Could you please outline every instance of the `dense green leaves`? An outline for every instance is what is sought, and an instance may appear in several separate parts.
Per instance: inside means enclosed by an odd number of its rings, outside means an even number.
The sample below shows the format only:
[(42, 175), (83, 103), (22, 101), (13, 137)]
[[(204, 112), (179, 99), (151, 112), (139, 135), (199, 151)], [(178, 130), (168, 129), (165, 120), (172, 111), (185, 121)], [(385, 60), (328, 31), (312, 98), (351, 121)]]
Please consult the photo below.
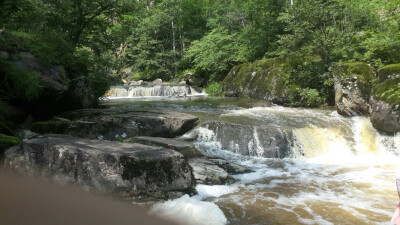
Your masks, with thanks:
[(79, 76), (88, 76), (100, 96), (113, 77), (116, 82), (122, 78), (151, 80), (157, 78), (168, 80), (183, 76), (186, 71), (192, 71), (206, 85), (215, 81), (221, 81), (231, 68), (245, 62), (252, 62), (259, 59), (279, 57), (286, 60), (285, 70), (288, 82), (297, 85), (301, 91), (297, 96), (312, 101), (305, 104), (310, 106), (322, 101), (330, 103), (333, 98), (331, 69), (336, 62), (356, 61), (369, 63), (376, 69), (385, 65), (400, 62), (400, 0), (394, 0), (298, 0), (292, 5), (290, 0), (227, 0), (223, 1), (203, 0), (69, 0), (2, 0), (0, 4), (0, 28), (8, 30), (15, 30), (21, 35), (26, 35), (25, 40), (35, 40), (28, 43), (21, 43), (36, 56), (49, 63), (64, 65), (70, 79)]

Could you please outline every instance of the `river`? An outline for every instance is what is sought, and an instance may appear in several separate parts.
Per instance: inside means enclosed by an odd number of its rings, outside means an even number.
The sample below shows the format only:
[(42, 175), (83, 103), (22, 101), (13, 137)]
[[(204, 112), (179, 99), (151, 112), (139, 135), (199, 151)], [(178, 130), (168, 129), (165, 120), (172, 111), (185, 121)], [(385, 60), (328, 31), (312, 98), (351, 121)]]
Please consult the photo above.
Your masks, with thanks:
[[(231, 185), (212, 186), (200, 185), (196, 187), (199, 194), (191, 198), (187, 197), (155, 206), (155, 211), (162, 214), (171, 211), (186, 224), (228, 224), (232, 225), (269, 224), (390, 224), (391, 216), (398, 202), (395, 179), (400, 176), (400, 134), (390, 136), (379, 133), (373, 128), (368, 118), (361, 117), (345, 118), (337, 114), (334, 109), (318, 109), (288, 108), (272, 105), (264, 101), (240, 99), (201, 97), (179, 98), (118, 99), (103, 101), (105, 107), (119, 107), (168, 111), (178, 111), (192, 114), (201, 118), (202, 125), (185, 135), (196, 137), (195, 145), (206, 155), (218, 156), (251, 168), (254, 172), (232, 176), (238, 181)], [(211, 203), (207, 206), (216, 206), (224, 213), (215, 213), (191, 208), (187, 205), (201, 203)], [(193, 217), (200, 217), (195, 222)]]

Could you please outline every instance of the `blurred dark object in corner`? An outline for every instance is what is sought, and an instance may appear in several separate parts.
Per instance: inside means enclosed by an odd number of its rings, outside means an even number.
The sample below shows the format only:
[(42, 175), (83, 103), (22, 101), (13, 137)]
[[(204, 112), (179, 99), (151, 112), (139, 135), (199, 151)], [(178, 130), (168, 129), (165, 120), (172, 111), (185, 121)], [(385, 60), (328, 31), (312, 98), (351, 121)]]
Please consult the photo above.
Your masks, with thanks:
[(173, 223), (167, 222), (155, 217), (149, 216), (145, 209), (125, 202), (121, 202), (114, 200), (110, 197), (105, 197), (95, 196), (77, 189), (64, 187), (42, 180), (38, 178), (34, 178), (0, 172), (0, 225), (62, 225), (101, 225), (105, 224), (120, 225), (161, 225), (172, 225)]

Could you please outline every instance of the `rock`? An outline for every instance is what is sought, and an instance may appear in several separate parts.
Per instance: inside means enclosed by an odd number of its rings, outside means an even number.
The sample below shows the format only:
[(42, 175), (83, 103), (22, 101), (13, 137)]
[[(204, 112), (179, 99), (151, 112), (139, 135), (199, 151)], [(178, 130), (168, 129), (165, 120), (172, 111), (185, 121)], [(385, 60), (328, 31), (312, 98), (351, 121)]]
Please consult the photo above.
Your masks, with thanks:
[(155, 79), (153, 82), (152, 80), (152, 85), (159, 85), (163, 84), (163, 83), (162, 79), (158, 78), (159, 79)]
[(189, 161), (190, 166), (193, 168), (193, 175), (195, 179), (197, 184), (217, 185), (228, 184), (234, 183), (235, 181), (226, 171), (216, 165), (211, 161), (208, 160), (204, 158), (190, 158)]
[(400, 64), (392, 64), (383, 67), (378, 70), (378, 82), (381, 83), (382, 83), (387, 80), (390, 79), (400, 78)]
[(179, 152), (188, 158), (203, 156), (201, 152), (200, 152), (195, 148), (194, 144), (189, 142), (166, 138), (158, 137), (139, 136), (133, 138), (127, 139), (123, 142), (137, 143), (146, 144), (144, 145), (158, 146), (175, 150)]
[(0, 133), (0, 159), (4, 158), (3, 157), (4, 151), (20, 143), (21, 141), (22, 140), (17, 137), (11, 136), (3, 134)]
[(378, 130), (386, 132), (393, 133), (400, 132), (400, 95), (397, 93), (400, 93), (400, 78), (396, 78), (392, 79), (388, 79), (381, 83), (375, 86), (373, 90), (373, 95), (370, 100), (371, 107), (372, 111), (371, 116), (371, 121), (374, 127)]
[(0, 58), (4, 59), (8, 59), (10, 56), (8, 52), (4, 51), (0, 51)]
[(265, 59), (249, 63), (242, 64), (235, 67), (231, 70), (223, 81), (223, 88), (227, 97), (238, 97), (240, 96), (271, 101), (277, 104), (283, 104), (287, 102), (287, 96), (289, 88), (286, 84), (285, 73), (282, 66), (283, 60), (273, 58), (271, 59)]
[(198, 135), (197, 140), (201, 142), (215, 143), (219, 149), (228, 150), (234, 153), (247, 156), (254, 156), (268, 158), (284, 158), (290, 155), (293, 145), (293, 136), (292, 129), (283, 127), (269, 126), (265, 125), (255, 126), (237, 124), (220, 121), (203, 122), (200, 126), (202, 128), (194, 130)]
[(68, 109), (83, 109), (94, 108), (97, 104), (97, 100), (94, 95), (94, 92), (91, 87), (86, 77), (79, 77), (77, 78), (72, 80), (69, 85), (69, 90), (68, 92), (66, 101), (67, 101), (69, 105)]
[(199, 118), (188, 114), (176, 112), (163, 112), (141, 111), (117, 109), (89, 109), (85, 110), (79, 110), (67, 113), (62, 116), (73, 122), (53, 121), (38, 123), (34, 123), (31, 130), (40, 133), (52, 133), (67, 134), (79, 137), (95, 139), (116, 140), (121, 140), (137, 136), (175, 137), (183, 134), (195, 127), (199, 121)]
[(143, 80), (138, 80), (140, 81), (132, 81), (131, 80), (130, 85), (142, 85), (144, 83)]
[(372, 70), (370, 66), (364, 63), (337, 63), (333, 68), (334, 83), (335, 93), (335, 104), (337, 108), (338, 114), (349, 117), (352, 116), (367, 116), (370, 114), (369, 97), (370, 99), (371, 90), (373, 86), (376, 82), (376, 78), (374, 78)]
[(209, 158), (208, 160), (214, 164), (221, 168), (227, 172), (231, 174), (240, 174), (254, 172), (254, 171), (249, 168), (245, 167), (235, 163), (230, 162), (224, 159), (216, 158)]
[(46, 177), (64, 183), (78, 184), (86, 189), (103, 192), (126, 193), (130, 195), (135, 195), (141, 192), (149, 194), (160, 192), (166, 193), (170, 191), (186, 191), (193, 188), (193, 183), (191, 172), (191, 168), (183, 155), (173, 150), (157, 147), (147, 146), (139, 144), (125, 143), (83, 139), (71, 137), (64, 137), (60, 138), (42, 138), (27, 140), (23, 141), (20, 145), (13, 147), (5, 152), (4, 168), (41, 176)]
[(39, 134), (31, 131), (29, 130), (20, 130), (16, 132), (16, 136), (24, 140), (25, 139), (31, 139), (35, 137), (39, 136)]

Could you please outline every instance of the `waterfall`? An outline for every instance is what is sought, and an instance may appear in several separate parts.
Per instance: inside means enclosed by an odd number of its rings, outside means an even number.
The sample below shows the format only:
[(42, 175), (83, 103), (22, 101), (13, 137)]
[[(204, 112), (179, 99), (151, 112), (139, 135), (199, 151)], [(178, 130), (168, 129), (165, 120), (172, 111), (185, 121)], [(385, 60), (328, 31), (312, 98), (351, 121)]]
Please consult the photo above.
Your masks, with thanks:
[[(277, 119), (274, 119), (274, 124), (244, 125), (221, 121), (204, 122), (197, 130), (192, 132), (197, 134), (197, 143), (203, 151), (216, 155), (222, 150), (245, 156), (253, 156), (267, 158), (318, 158), (326, 157), (326, 160), (342, 160), (343, 157), (355, 156), (372, 157), (388, 155), (400, 155), (400, 134), (394, 135), (386, 135), (379, 132), (374, 129), (369, 119), (365, 117), (355, 117), (350, 119), (337, 117), (332, 117), (324, 122), (316, 120), (322, 116), (317, 113), (313, 115), (306, 111), (297, 110), (297, 113), (289, 116), (299, 116), (291, 126), (288, 126), (288, 120), (282, 120), (282, 126), (277, 125)], [(242, 116), (246, 115), (251, 117), (254, 109), (239, 110), (235, 112)], [(286, 113), (275, 110), (263, 109), (275, 113), (271, 117), (278, 116), (276, 115)], [(272, 119), (265, 115), (264, 121), (268, 121)], [(253, 115), (260, 116), (260, 111)], [(232, 112), (225, 115), (232, 115)], [(302, 114), (305, 118), (300, 118)]]
[(201, 95), (206, 95), (203, 89), (195, 89), (195, 88), (183, 85), (169, 85), (163, 84), (161, 85), (155, 85), (153, 86), (149, 85), (147, 86), (143, 85), (121, 86), (112, 86), (108, 92), (106, 93), (104, 97), (112, 99), (113, 98), (130, 98), (153, 97), (181, 97)]

